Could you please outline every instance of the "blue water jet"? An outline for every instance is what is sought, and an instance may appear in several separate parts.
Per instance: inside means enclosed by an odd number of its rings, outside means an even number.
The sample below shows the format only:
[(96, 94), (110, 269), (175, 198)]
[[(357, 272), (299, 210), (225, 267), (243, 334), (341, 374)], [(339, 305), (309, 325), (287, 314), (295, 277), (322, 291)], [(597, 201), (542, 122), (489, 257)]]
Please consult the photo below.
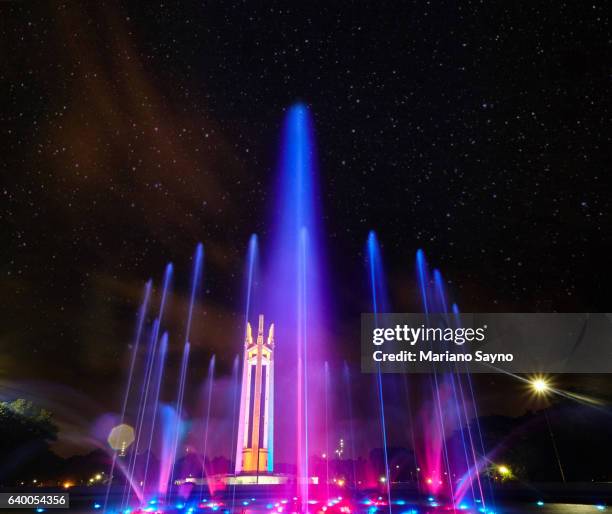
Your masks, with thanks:
[[(255, 294), (255, 288), (257, 283), (258, 267), (258, 239), (256, 234), (252, 234), (249, 241), (246, 263), (244, 293), (244, 310), (245, 314), (244, 318), (243, 337), (246, 337), (247, 327), (250, 317)], [(242, 448), (237, 444), (235, 450), (235, 473), (239, 473), (242, 468)], [(246, 407), (245, 402), (247, 398), (240, 398), (238, 419), (242, 419), (244, 411)], [(244, 428), (241, 423), (238, 427), (238, 436), (237, 440), (243, 440)], [(273, 444), (269, 444), (268, 448), (270, 465), (273, 463)], [(242, 370), (242, 383), (246, 382), (247, 372), (246, 365)], [(243, 351), (242, 362), (246, 362), (246, 347)], [(241, 394), (239, 390), (237, 394)]]
[[(169, 262), (165, 269), (158, 315), (153, 324), (150, 337), (149, 347), (147, 351), (147, 358), (143, 380), (141, 388), (139, 408), (137, 413), (136, 432), (136, 438), (134, 444), (134, 450), (131, 456), (129, 470), (130, 476), (134, 476), (139, 451), (137, 450), (142, 449), (142, 442), (148, 440), (145, 433), (145, 419), (152, 416), (152, 411), (158, 407), (149, 405), (149, 394), (151, 382), (153, 377), (161, 324), (163, 320), (167, 297), (172, 278), (173, 270), (173, 265)], [(129, 503), (129, 488), (126, 487), (124, 498), (124, 507)], [(150, 451), (149, 446), (146, 459), (148, 460)], [(149, 428), (153, 431), (153, 426)]]
[[(272, 242), (265, 269), (265, 311), (275, 325), (277, 340), (284, 342), (277, 347), (277, 359), (287, 363), (294, 363), (294, 367), (288, 365), (278, 370), (276, 400), (279, 404), (296, 405), (296, 415), (277, 418), (277, 431), (286, 434), (295, 434), (294, 438), (284, 437), (276, 441), (282, 459), (290, 462), (290, 455), (294, 454), (299, 477), (309, 477), (308, 460), (309, 454), (324, 449), (324, 417), (321, 406), (314, 410), (310, 404), (309, 397), (322, 395), (324, 386), (323, 371), (326, 337), (324, 314), (327, 295), (323, 294), (324, 283), (320, 234), (314, 142), (312, 123), (308, 110), (303, 104), (296, 104), (288, 110), (284, 123), (280, 148), (279, 175), (276, 197), (276, 209), (271, 213), (273, 221)], [(299, 496), (305, 503), (308, 499), (308, 486), (302, 486)], [(305, 485), (307, 480), (297, 480)]]
[(156, 423), (159, 407), (159, 399), (168, 346), (168, 333), (164, 332), (161, 338), (160, 347), (158, 354), (158, 360), (157, 367), (155, 372), (156, 380), (154, 391), (151, 425), (147, 450), (146, 459), (143, 477), (143, 492), (147, 492), (148, 478), (148, 473), (154, 437), (155, 433)]
[(185, 343), (189, 343), (190, 339), (191, 326), (193, 313), (193, 308), (196, 300), (198, 287), (199, 286), (202, 272), (202, 268), (204, 256), (204, 248), (202, 243), (199, 243), (196, 248), (196, 252), (194, 258), (194, 264), (192, 273), (191, 292), (187, 319), (185, 327)]
[(351, 451), (353, 479), (353, 487), (357, 488), (358, 483), (357, 478), (356, 465), (357, 457), (355, 447), (355, 437), (354, 428), (353, 411), (351, 387), (350, 370), (347, 362), (344, 360), (343, 367), (343, 371), (345, 387), (346, 388), (348, 412), (349, 416), (349, 427), (351, 438)]
[(190, 299), (189, 303), (185, 328), (183, 352), (180, 371), (177, 397), (176, 402), (176, 426), (174, 432), (174, 438), (171, 456), (171, 463), (170, 480), (167, 488), (172, 487), (175, 470), (175, 464), (179, 443), (181, 436), (181, 429), (183, 405), (185, 386), (190, 349), (191, 328), (194, 306), (197, 300), (197, 294), (201, 279), (204, 256), (204, 248), (201, 242), (196, 246), (192, 273)]
[(174, 482), (175, 467), (179, 445), (182, 435), (182, 419), (184, 395), (190, 350), (190, 343), (186, 342), (184, 346), (181, 364), (179, 379), (178, 390), (175, 409), (176, 415), (175, 425), (173, 431), (173, 441), (169, 458), (170, 466), (170, 478), (166, 486), (165, 495), (169, 493)]
[[(132, 349), (127, 381), (121, 411), (120, 424), (124, 424), (126, 412), (132, 386), (135, 365), (139, 351), (141, 338), (144, 326), (150, 298), (152, 287), (152, 281), (150, 278), (145, 285), (143, 299), (137, 317), (137, 326)], [(104, 505), (104, 510), (106, 510), (114, 475), (114, 470), (116, 465), (117, 453), (114, 452), (109, 473), (109, 478), (105, 494)]]
[(249, 241), (247, 260), (247, 270), (246, 274), (247, 280), (246, 286), (245, 317), (245, 335), (246, 333), (246, 326), (250, 318), (251, 310), (251, 306), (254, 294), (254, 290), (257, 280), (258, 248), (258, 239), (256, 234), (252, 234)]
[(214, 353), (209, 362), (207, 381), (207, 398), (205, 420), (204, 427), (202, 461), (202, 479), (206, 478), (206, 460), (208, 448), (208, 438), (209, 426), (213, 392), (215, 365), (215, 357)]
[[(375, 319), (375, 325), (379, 326), (379, 314), (387, 312), (389, 302), (387, 296), (380, 248), (374, 231), (370, 231), (368, 236), (367, 245), (367, 252), (369, 268), (372, 308)], [(387, 433), (387, 428), (386, 424), (382, 375), (380, 367), (380, 363), (378, 363), (376, 376), (378, 395), (381, 425), (381, 430), (384, 460), (385, 481), (387, 496), (389, 513), (391, 514), (391, 489), (389, 467)]]

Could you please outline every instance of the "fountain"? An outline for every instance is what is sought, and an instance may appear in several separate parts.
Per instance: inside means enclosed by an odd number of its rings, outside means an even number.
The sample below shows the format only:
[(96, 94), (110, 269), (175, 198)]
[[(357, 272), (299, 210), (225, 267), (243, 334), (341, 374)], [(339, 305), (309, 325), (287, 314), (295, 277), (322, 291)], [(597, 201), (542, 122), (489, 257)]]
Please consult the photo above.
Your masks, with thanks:
[[(386, 511), (391, 514), (409, 503), (432, 513), (443, 500), (451, 511), (469, 503), (488, 513), (480, 477), (483, 460), (482, 438), (469, 427), (475, 410), (472, 382), (457, 375), (436, 374), (415, 382), (405, 376), (389, 377), (378, 371), (369, 385), (379, 416), (380, 438), (371, 444), (382, 449), (382, 471), (363, 468), (356, 441), (355, 410), (351, 366), (345, 361), (339, 365), (330, 358), (330, 292), (327, 285), (318, 194), (313, 128), (308, 109), (299, 103), (288, 110), (282, 133), (275, 210), (260, 272), (259, 239), (253, 234), (248, 243), (245, 271), (243, 341), (237, 345), (227, 400), (232, 419), (226, 446), (229, 460), (225, 470), (211, 464), (218, 449), (210, 445), (217, 394), (216, 357), (212, 355), (201, 401), (201, 419), (194, 423), (185, 402), (190, 381), (195, 378), (191, 352), (192, 322), (203, 284), (204, 246), (198, 243), (194, 254), (190, 293), (179, 354), (181, 358), (177, 377), (169, 373), (166, 364), (177, 337), (166, 329), (165, 314), (174, 271), (172, 263), (166, 266), (160, 292), (154, 296), (152, 281), (147, 282), (138, 316), (119, 423), (134, 426), (134, 443), (113, 453), (103, 510), (114, 513), (222, 510), (226, 514), (240, 511), (323, 514)], [(400, 415), (392, 403), (399, 393), (407, 403), (410, 442), (415, 454), (410, 473), (417, 489), (410, 489), (409, 500), (397, 497), (398, 464), (389, 450), (393, 421)], [(424, 313), (446, 313), (451, 324), (460, 314), (454, 303), (449, 314), (444, 280), (439, 270), (430, 273), (422, 250), (416, 256), (417, 283)], [(386, 288), (380, 244), (374, 232), (369, 232), (366, 247), (371, 310), (379, 323), (392, 308)], [(344, 463), (344, 438), (333, 462), (330, 437), (339, 430), (338, 403), (346, 410), (351, 463)], [(455, 449), (446, 443), (452, 427), (461, 432), (461, 445)], [(409, 399), (414, 390), (422, 397), (420, 412), (415, 412)], [(173, 399), (163, 402), (160, 392), (164, 383), (174, 391)]]

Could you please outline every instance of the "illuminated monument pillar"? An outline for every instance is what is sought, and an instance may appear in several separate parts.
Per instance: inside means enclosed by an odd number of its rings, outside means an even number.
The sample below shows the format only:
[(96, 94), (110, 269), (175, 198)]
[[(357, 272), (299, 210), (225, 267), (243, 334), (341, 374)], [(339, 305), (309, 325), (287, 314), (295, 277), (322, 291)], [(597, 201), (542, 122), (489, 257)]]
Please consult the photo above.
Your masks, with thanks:
[(241, 398), (235, 472), (237, 475), (243, 473), (271, 473), (273, 469), (274, 370), (274, 324), (270, 325), (267, 339), (264, 343), (264, 317), (260, 314), (256, 342), (253, 341), (252, 328), (248, 322), (244, 349)]

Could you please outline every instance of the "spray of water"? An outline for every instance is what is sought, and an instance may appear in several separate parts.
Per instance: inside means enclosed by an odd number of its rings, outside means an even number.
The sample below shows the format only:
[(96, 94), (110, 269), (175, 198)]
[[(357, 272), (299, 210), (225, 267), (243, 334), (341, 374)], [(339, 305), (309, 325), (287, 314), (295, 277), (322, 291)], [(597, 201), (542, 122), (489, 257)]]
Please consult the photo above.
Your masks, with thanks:
[[(375, 319), (375, 325), (379, 325), (382, 320), (380, 319), (381, 313), (388, 312), (388, 302), (384, 278), (381, 254), (380, 248), (375, 234), (372, 230), (369, 234), (367, 242), (367, 251), (371, 293), (371, 303), (372, 309)], [(376, 375), (377, 394), (379, 406), (381, 433), (384, 462), (384, 481), (387, 497), (387, 502), (389, 513), (392, 513), (391, 489), (388, 452), (387, 429), (385, 414), (385, 407), (382, 374), (379, 366)]]
[(326, 334), (324, 327), (325, 298), (320, 238), (313, 131), (309, 112), (305, 106), (299, 104), (290, 108), (285, 119), (280, 150), (278, 197), (277, 209), (273, 213), (272, 243), (265, 269), (265, 310), (276, 328), (276, 360), (285, 363), (275, 376), (277, 403), (284, 405), (295, 405), (295, 415), (274, 418), (279, 432), (296, 436), (279, 438), (276, 445), (283, 458), (291, 462), (291, 455), (295, 456), (299, 487), (297, 493), (301, 500), (303, 512), (308, 509), (309, 456), (323, 450), (325, 445), (324, 415), (322, 406), (311, 404), (310, 398), (324, 395), (324, 381), (321, 373), (314, 370), (322, 370), (325, 358)]
[[(257, 282), (258, 260), (258, 239), (255, 233), (250, 238), (247, 255), (247, 264), (245, 272), (246, 276), (244, 310), (245, 308), (244, 329), (243, 333), (245, 338), (246, 336), (248, 323), (250, 318), (255, 288)], [(242, 448), (240, 444), (236, 444), (235, 453), (235, 473), (238, 474), (242, 468)], [(238, 419), (243, 419), (247, 399), (246, 390), (242, 392), (240, 399), (239, 415)], [(238, 434), (237, 441), (242, 441), (244, 437), (244, 427), (241, 423), (238, 427)], [(245, 365), (242, 370), (242, 383), (246, 383), (247, 373), (247, 368)], [(247, 355), (246, 348), (243, 348), (243, 355), (242, 362), (246, 362)], [(273, 460), (272, 453), (269, 460)]]
[(210, 417), (213, 393), (215, 366), (215, 355), (213, 355), (210, 360), (208, 369), (207, 390), (206, 410), (204, 422), (203, 444), (202, 457), (202, 480), (203, 484), (207, 475), (206, 466), (206, 460), (208, 453), (208, 445), (209, 433)]
[[(152, 287), (152, 280), (148, 280), (145, 285), (142, 303), (138, 312), (136, 326), (136, 332), (133, 343), (127, 380), (121, 411), (120, 424), (124, 423), (133, 380), (135, 365), (139, 351), (140, 343), (150, 299)], [(109, 478), (106, 489), (103, 507), (106, 510), (114, 476), (114, 472), (117, 462), (117, 452), (114, 452), (109, 473)], [(126, 482), (129, 482), (129, 479), (126, 472)]]
[(148, 490), (149, 468), (151, 455), (153, 446), (153, 442), (157, 424), (156, 422), (159, 409), (159, 405), (160, 393), (168, 346), (168, 333), (164, 332), (161, 339), (157, 365), (155, 373), (156, 379), (153, 402), (151, 426), (148, 444), (148, 450), (146, 453), (146, 458), (143, 476), (143, 490), (146, 494)]
[(169, 481), (163, 484), (160, 492), (166, 497), (171, 493), (171, 488), (174, 482), (175, 471), (178, 452), (183, 436), (184, 438), (182, 417), (183, 413), (183, 405), (189, 358), (190, 348), (190, 343), (186, 342), (184, 346), (179, 379), (179, 384), (175, 410), (176, 414), (172, 431), (173, 436), (171, 450), (168, 456), (168, 461), (167, 465), (170, 470), (170, 477)]

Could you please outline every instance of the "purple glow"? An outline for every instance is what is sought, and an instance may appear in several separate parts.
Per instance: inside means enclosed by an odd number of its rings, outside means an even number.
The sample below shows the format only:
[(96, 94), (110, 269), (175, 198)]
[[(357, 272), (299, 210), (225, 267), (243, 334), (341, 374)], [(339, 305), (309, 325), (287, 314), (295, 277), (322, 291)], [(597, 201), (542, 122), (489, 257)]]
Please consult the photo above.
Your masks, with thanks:
[[(298, 476), (309, 477), (308, 455), (324, 451), (324, 413), (319, 411), (319, 402), (312, 405), (308, 398), (321, 397), (324, 393), (323, 366), (327, 336), (325, 330), (324, 305), (323, 272), (319, 222), (313, 133), (310, 115), (306, 107), (299, 104), (289, 108), (283, 130), (277, 194), (278, 205), (273, 214), (273, 235), (265, 270), (265, 311), (269, 320), (276, 325), (277, 359), (285, 364), (278, 369), (276, 401), (278, 405), (296, 405), (295, 416), (277, 416), (276, 433), (288, 434), (275, 442), (280, 461), (295, 462)], [(308, 501), (308, 487), (303, 487), (301, 493), (303, 500)]]
[[(167, 488), (172, 486), (176, 467), (177, 453), (184, 434), (182, 424), (182, 417), (184, 396), (190, 349), (190, 343), (186, 342), (184, 347), (180, 371), (178, 392), (176, 404), (176, 413), (173, 434), (173, 440), (171, 450), (169, 457), (170, 469), (170, 480), (165, 482), (165, 486), (160, 483), (160, 492), (168, 493)], [(166, 487), (162, 491), (162, 487)]]
[[(369, 270), (372, 304), (372, 308), (376, 321), (377, 326), (380, 321), (380, 316), (388, 312), (388, 300), (382, 262), (381, 250), (374, 231), (370, 231), (367, 243), (367, 252), (369, 264)], [(391, 514), (391, 485), (389, 469), (388, 448), (384, 393), (383, 388), (382, 375), (379, 368), (376, 374), (376, 385), (378, 392), (378, 396), (383, 453), (384, 459), (385, 486), (386, 490), (389, 513)]]
[(143, 476), (143, 491), (147, 493), (149, 465), (150, 463), (151, 450), (153, 446), (153, 441), (155, 433), (157, 415), (159, 408), (159, 399), (161, 386), (167, 353), (168, 341), (168, 333), (165, 331), (161, 338), (159, 353), (158, 358), (158, 362), (155, 373), (156, 379), (153, 402), (153, 406), (151, 410), (152, 417), (148, 445), (148, 450), (146, 454), (146, 461)]
[[(452, 497), (452, 481), (445, 477), (453, 477), (449, 465), (446, 444), (447, 433), (444, 414), (446, 410), (443, 405), (448, 397), (448, 390), (443, 377), (439, 377), (435, 372), (431, 377), (430, 384), (431, 398), (424, 397), (420, 414), (418, 418), (419, 426), (417, 430), (417, 450), (423, 471), (422, 482), (425, 490), (434, 494), (445, 491), (450, 487)], [(419, 249), (416, 255), (417, 282), (421, 296), (423, 310), (426, 314), (442, 311), (438, 307), (441, 302), (437, 296), (424, 254), (423, 250)]]
[[(484, 451), (478, 456), (475, 446), (476, 439), (471, 429), (471, 420), (477, 418), (471, 380), (469, 375), (434, 373), (431, 378), (431, 400), (424, 395), (423, 406), (419, 419), (420, 427), (427, 435), (422, 437), (417, 447), (421, 453), (420, 459), (423, 463), (426, 490), (435, 493), (441, 492), (459, 506), (469, 497), (482, 503), (486, 507), (480, 476), (485, 460)], [(430, 275), (423, 250), (418, 250), (416, 258), (417, 280), (425, 313), (443, 313), (447, 324), (454, 324), (459, 314), (458, 306), (453, 303), (449, 313), (446, 285), (441, 273), (436, 269)], [(448, 480), (454, 476), (461, 477), (457, 480)], [(465, 397), (469, 392), (471, 402)]]

